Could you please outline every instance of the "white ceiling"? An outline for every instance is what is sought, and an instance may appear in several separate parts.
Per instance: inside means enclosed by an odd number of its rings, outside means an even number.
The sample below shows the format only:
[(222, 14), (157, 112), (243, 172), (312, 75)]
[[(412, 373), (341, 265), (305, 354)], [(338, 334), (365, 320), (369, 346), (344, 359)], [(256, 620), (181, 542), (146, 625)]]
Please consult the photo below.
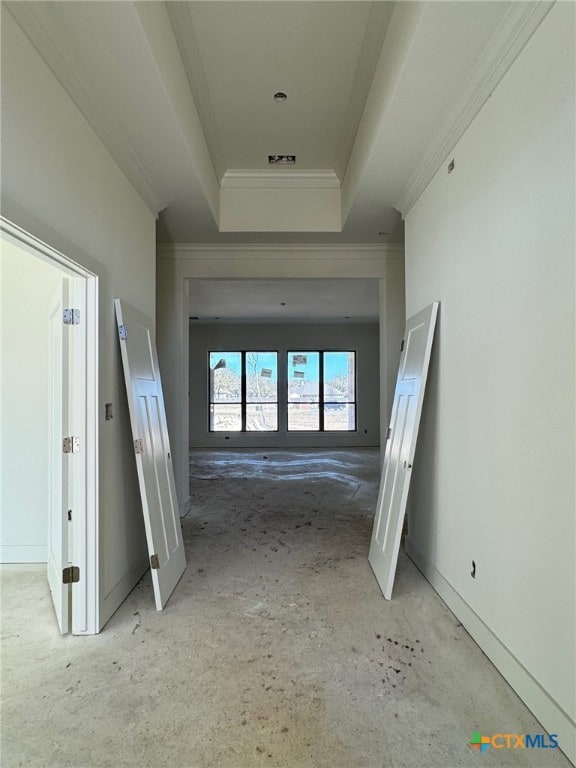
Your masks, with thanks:
[[(205, 243), (402, 243), (402, 216), (436, 171), (448, 160), (450, 151), (530, 35), (531, 3), (473, 0), (402, 2), (351, 0), (226, 0), (222, 2), (55, 1), (5, 3), (151, 209), (159, 213), (158, 242)], [(297, 165), (270, 176), (266, 163), (267, 154), (297, 154)], [(230, 232), (218, 231), (223, 208), (234, 207)], [(274, 103), (273, 94), (280, 89), (289, 95), (285, 104)], [(321, 213), (327, 231), (317, 231)]]
[(378, 322), (379, 312), (379, 281), (375, 279), (329, 279), (241, 280), (216, 280), (199, 279), (190, 281), (190, 297), (189, 306), (191, 322), (352, 322)]
[[(186, 26), (186, 10), (181, 3), (170, 3), (170, 13), (180, 46), (195, 50), (196, 64), (191, 71), (194, 91), (211, 154), (220, 178), (229, 169), (268, 169), (268, 154), (296, 154), (298, 170), (331, 170), (342, 179), (391, 11), (391, 3), (349, 2), (195, 2), (188, 5), (190, 23)], [(288, 94), (287, 102), (277, 104), (272, 97), (279, 91)]]

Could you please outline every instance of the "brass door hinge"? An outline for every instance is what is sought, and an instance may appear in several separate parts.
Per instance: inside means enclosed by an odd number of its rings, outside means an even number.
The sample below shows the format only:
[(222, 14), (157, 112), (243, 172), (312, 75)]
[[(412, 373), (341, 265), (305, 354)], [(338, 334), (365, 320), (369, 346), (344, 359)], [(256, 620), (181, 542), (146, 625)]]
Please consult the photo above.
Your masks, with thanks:
[(152, 569), (159, 569), (160, 565), (159, 564), (159, 559), (157, 554), (155, 554), (150, 557), (150, 564)]

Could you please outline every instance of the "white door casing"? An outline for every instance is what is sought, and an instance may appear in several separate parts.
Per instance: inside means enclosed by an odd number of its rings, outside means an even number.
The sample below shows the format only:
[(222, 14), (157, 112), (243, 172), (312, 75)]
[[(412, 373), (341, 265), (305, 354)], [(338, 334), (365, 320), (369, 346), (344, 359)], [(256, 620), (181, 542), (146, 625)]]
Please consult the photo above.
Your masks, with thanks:
[(414, 457), (428, 369), (439, 303), (435, 302), (407, 321), (392, 410), (390, 427), (386, 444), (384, 461), (369, 554), (369, 562), (386, 599), (391, 599)]
[(120, 300), (115, 298), (115, 304), (132, 430), (147, 542), (151, 563), (152, 580), (157, 611), (163, 609), (185, 569), (186, 563), (176, 493), (163, 396), (153, 329), (150, 319)]
[(69, 433), (69, 327), (63, 324), (63, 311), (69, 304), (70, 287), (68, 278), (63, 280), (50, 304), (49, 315), (49, 457), (48, 532), (47, 557), (47, 576), (60, 632), (64, 634), (69, 632), (71, 584), (63, 584), (63, 570), (70, 565), (68, 515), (70, 486), (68, 457), (63, 452), (63, 440)]
[[(48, 468), (47, 517), (48, 538), (47, 553), (47, 569), (51, 588), (60, 629), (77, 635), (96, 634), (101, 628), (100, 609), (98, 492), (99, 488), (98, 403), (99, 368), (98, 359), (98, 276), (7, 219), (0, 215), (0, 247), (5, 241), (59, 270), (65, 283), (63, 296), (59, 289), (49, 305), (46, 320), (50, 372), (47, 381), (42, 383), (48, 410), (50, 463)], [(63, 454), (63, 437), (77, 437), (77, 453)], [(74, 566), (77, 580), (68, 586), (63, 584), (63, 569)], [(63, 308), (76, 310), (73, 325), (63, 325)], [(68, 608), (68, 620), (60, 611)]]

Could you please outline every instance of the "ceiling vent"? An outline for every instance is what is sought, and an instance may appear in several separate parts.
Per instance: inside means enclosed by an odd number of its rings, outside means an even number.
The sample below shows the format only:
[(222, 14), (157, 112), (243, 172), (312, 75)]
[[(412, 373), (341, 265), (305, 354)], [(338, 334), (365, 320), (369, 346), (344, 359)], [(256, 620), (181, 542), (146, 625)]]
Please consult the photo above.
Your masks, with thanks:
[(269, 165), (295, 165), (296, 161), (296, 155), (269, 155), (268, 158)]

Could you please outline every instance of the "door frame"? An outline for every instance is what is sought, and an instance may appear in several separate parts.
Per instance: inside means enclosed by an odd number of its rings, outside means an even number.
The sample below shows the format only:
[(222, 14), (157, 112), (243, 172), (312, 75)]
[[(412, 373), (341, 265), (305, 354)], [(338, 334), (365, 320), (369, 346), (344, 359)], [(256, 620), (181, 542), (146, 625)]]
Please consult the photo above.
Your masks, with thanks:
[(159, 246), (157, 250), (157, 345), (161, 374), (170, 371), (170, 376), (163, 375), (164, 393), (173, 457), (176, 485), (181, 517), (189, 513), (191, 502), (189, 491), (189, 340), (190, 329), (189, 281), (193, 279), (272, 279), (315, 278), (321, 279), (344, 278), (367, 278), (379, 280), (380, 291), (380, 423), (381, 447), (385, 442), (405, 323), (404, 276), (404, 245), (348, 244), (344, 245), (310, 244), (172, 244)]
[(81, 453), (76, 457), (73, 486), (74, 504), (70, 534), (72, 563), (80, 569), (80, 580), (72, 585), (71, 632), (76, 635), (96, 634), (99, 630), (99, 541), (98, 508), (99, 482), (98, 385), (99, 362), (98, 357), (98, 311), (99, 277), (4, 217), (0, 215), (0, 237), (57, 268), (70, 278), (72, 305), (80, 310), (80, 332), (71, 336), (70, 407), (71, 433), (80, 439)]

